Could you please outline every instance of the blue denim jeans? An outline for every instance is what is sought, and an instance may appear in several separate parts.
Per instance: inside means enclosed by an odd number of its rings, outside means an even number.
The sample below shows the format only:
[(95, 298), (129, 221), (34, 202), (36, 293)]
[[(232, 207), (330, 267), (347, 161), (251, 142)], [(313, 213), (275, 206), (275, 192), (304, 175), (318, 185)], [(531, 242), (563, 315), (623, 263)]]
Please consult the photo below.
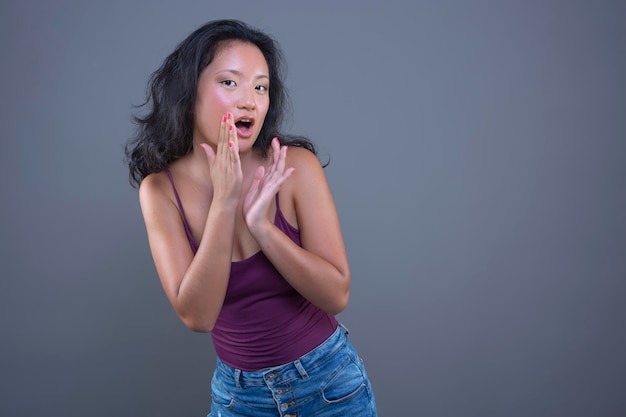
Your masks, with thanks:
[(211, 411), (208, 417), (228, 417), (239, 416), (262, 417), (306, 417), (310, 416), (325, 417), (338, 416), (376, 417), (377, 413), (374, 395), (362, 361), (347, 338), (347, 330), (341, 324), (336, 331), (323, 343), (297, 360), (283, 365), (251, 372), (239, 370), (228, 366), (218, 359), (211, 385), (212, 397)]

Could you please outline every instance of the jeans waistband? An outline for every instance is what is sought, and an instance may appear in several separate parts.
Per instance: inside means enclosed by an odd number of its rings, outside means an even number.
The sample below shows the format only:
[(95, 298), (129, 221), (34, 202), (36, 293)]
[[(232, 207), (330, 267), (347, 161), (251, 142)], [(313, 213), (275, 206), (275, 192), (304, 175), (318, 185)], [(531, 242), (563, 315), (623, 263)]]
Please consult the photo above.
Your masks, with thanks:
[(321, 344), (296, 360), (285, 364), (261, 369), (257, 371), (245, 371), (231, 367), (223, 362), (218, 357), (216, 370), (224, 376), (234, 380), (238, 387), (242, 384), (257, 384), (262, 383), (270, 373), (270, 380), (273, 375), (283, 374), (291, 370), (296, 370), (302, 377), (306, 377), (307, 371), (315, 368), (319, 366), (329, 359), (338, 351), (343, 347), (347, 339), (348, 331), (346, 327), (341, 324), (339, 324), (336, 330)]

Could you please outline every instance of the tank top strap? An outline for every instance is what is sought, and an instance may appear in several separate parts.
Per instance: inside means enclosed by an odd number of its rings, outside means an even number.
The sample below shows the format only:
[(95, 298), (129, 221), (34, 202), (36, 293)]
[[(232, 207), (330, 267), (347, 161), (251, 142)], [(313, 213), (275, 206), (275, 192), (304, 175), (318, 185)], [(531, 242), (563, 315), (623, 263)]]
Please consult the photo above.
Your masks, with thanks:
[(191, 247), (194, 254), (196, 253), (199, 245), (195, 240), (191, 232), (189, 224), (185, 214), (183, 206), (175, 185), (172, 174), (168, 167), (164, 167), (163, 171), (164, 170), (167, 175), (172, 186), (173, 191), (181, 214), (187, 236)]

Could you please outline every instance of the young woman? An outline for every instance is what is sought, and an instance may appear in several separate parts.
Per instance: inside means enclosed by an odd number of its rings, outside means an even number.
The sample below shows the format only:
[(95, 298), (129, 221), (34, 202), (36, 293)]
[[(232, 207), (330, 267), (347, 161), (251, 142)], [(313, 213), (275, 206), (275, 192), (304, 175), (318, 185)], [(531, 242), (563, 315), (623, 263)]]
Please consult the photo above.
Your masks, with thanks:
[(349, 299), (350, 272), (336, 208), (314, 146), (307, 139), (279, 133), (286, 97), (282, 78), (281, 53), (273, 38), (238, 21), (223, 20), (206, 23), (186, 38), (150, 78), (146, 115), (136, 118), (139, 128), (136, 136), (126, 147), (132, 185), (139, 185), (139, 197), (153, 259), (166, 295), (183, 323), (194, 332), (211, 332), (218, 359), (212, 382), (211, 416), (377, 416), (375, 398), (363, 364), (347, 337), (347, 330), (333, 317), (345, 308)]

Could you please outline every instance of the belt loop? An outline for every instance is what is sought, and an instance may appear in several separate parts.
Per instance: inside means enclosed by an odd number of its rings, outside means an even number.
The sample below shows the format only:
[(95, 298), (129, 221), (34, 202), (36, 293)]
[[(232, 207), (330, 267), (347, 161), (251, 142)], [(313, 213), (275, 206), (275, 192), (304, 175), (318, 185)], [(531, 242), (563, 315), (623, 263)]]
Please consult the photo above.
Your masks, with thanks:
[(339, 323), (339, 327), (342, 329), (343, 333), (347, 336), (349, 333), (349, 331), (343, 324)]
[(240, 383), (241, 371), (240, 369), (235, 369), (234, 376), (235, 381), (236, 385), (237, 388), (240, 389), (242, 388)]
[(295, 361), (294, 360), (294, 364), (300, 374), (303, 379), (308, 379), (309, 377), (300, 360), (299, 359)]

